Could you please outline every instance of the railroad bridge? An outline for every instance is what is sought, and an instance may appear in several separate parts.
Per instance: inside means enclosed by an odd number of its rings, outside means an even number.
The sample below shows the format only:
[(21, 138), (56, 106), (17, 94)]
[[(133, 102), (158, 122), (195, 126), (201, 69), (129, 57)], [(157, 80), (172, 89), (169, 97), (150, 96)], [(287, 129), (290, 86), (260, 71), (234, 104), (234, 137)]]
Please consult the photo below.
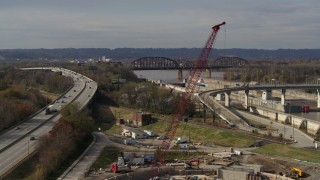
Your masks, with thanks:
[[(134, 60), (128, 66), (134, 70), (178, 70), (178, 75), (179, 79), (181, 79), (183, 75), (182, 74), (182, 70), (185, 69), (192, 69), (194, 66), (194, 62), (196, 61), (180, 60), (174, 60), (169, 58), (163, 57), (145, 57)], [(208, 61), (208, 62), (205, 68), (208, 77), (211, 77), (211, 71), (213, 70), (226, 69), (226, 68), (243, 67), (247, 66), (249, 63), (248, 61), (242, 58), (236, 57), (226, 56), (228, 57), (224, 57), (216, 58), (218, 59), (212, 61)]]
[[(135, 60), (131, 62), (129, 66), (134, 70), (153, 70), (174, 69), (192, 69), (193, 65), (195, 61), (181, 60), (174, 60), (169, 58), (163, 57), (144, 57)], [(206, 69), (222, 69), (236, 67), (243, 67), (249, 64), (250, 63), (246, 60), (242, 58), (236, 57), (220, 57), (215, 60), (211, 61), (208, 61), (207, 66), (206, 64)]]

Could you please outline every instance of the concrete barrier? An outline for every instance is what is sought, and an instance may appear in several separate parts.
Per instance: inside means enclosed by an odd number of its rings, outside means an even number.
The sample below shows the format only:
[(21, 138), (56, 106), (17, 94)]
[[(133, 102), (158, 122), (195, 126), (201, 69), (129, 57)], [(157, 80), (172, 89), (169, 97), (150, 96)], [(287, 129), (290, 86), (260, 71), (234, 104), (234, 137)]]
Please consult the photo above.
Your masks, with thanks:
[(300, 129), (306, 129), (309, 134), (316, 135), (320, 133), (320, 122), (316, 122), (312, 120), (304, 118), (304, 117), (295, 116), (280, 112), (273, 111), (268, 109), (264, 109), (259, 107), (250, 107), (249, 110), (253, 113), (268, 117), (273, 120), (287, 124), (295, 125), (293, 126)]
[(311, 134), (315, 135), (319, 133), (320, 125), (320, 124), (315, 122), (309, 121), (307, 123), (307, 132)]

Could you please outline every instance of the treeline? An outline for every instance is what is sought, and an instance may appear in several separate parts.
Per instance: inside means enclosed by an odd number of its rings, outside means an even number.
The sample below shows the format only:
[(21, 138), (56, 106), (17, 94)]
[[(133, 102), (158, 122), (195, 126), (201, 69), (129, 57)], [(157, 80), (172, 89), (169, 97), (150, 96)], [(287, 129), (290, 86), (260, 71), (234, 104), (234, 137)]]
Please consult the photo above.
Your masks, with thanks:
[(39, 90), (43, 90), (48, 92), (55, 93), (63, 92), (73, 85), (71, 79), (52, 72), (46, 71), (23, 71), (15, 68), (11, 66), (7, 65), (0, 64), (0, 131), (20, 122), (25, 119), (32, 114), (39, 110), (51, 101), (48, 97), (44, 96)]
[(224, 74), (224, 79), (230, 81), (236, 81), (247, 82), (254, 81), (262, 83), (269, 83), (272, 81), (276, 81), (276, 83), (286, 83), (290, 84), (295, 83), (316, 83), (320, 77), (320, 61), (292, 61), (291, 63), (284, 65), (264, 65), (259, 67), (235, 68), (227, 70)]
[[(201, 48), (118, 48), (114, 49), (102, 48), (82, 48), (78, 49), (74, 48), (65, 48), (63, 49), (20, 49), (0, 50), (0, 60), (39, 60), (56, 59), (60, 60), (81, 59), (87, 59), (92, 58), (97, 59), (102, 56), (116, 60), (135, 59), (147, 56), (157, 56), (166, 57), (174, 59), (197, 59), (201, 51)], [(245, 49), (235, 48), (233, 49), (214, 49), (211, 58), (214, 59), (221, 56), (236, 56), (250, 60), (270, 60), (285, 59), (289, 60), (300, 59), (320, 59), (320, 49), (279, 49), (275, 50), (253, 49)]]
[[(156, 113), (169, 114), (173, 114), (181, 97), (181, 94), (172, 90), (161, 88), (153, 84), (141, 81), (137, 77), (131, 70), (125, 68), (103, 63), (99, 63), (97, 66), (97, 70), (93, 71), (88, 68), (90, 64), (84, 66), (76, 67), (72, 66), (68, 67), (89, 77), (98, 83), (98, 91), (95, 96), (94, 101), (91, 108), (93, 112), (93, 117), (100, 122), (109, 122), (115, 118), (111, 113), (108, 108), (109, 105), (116, 106), (120, 106), (139, 109), (146, 111)], [(188, 115), (193, 116), (195, 112), (195, 104), (191, 102), (187, 110)], [(116, 83), (118, 79), (126, 79), (126, 83)]]
[[(181, 98), (181, 93), (173, 91), (175, 89), (169, 90), (170, 89), (160, 88), (154, 84), (146, 83), (138, 83), (130, 82), (123, 85), (119, 91), (115, 91), (110, 94), (111, 98), (115, 101), (122, 106), (135, 108), (155, 113), (166, 114), (173, 114)], [(187, 108), (187, 114), (192, 117), (195, 113), (195, 106), (192, 101)]]
[(46, 100), (37, 89), (30, 89), (30, 90), (26, 92), (18, 88), (8, 88), (5, 90), (0, 91), (0, 131), (9, 127), (25, 119), (32, 114), (38, 110), (46, 105)]
[(0, 68), (1, 71), (2, 69), (2, 74), (0, 77), (0, 87), (2, 87), (2, 90), (8, 87), (18, 86), (23, 89), (26, 90), (33, 88), (39, 89), (52, 93), (59, 93), (63, 92), (69, 88), (73, 85), (73, 83), (72, 79), (61, 75), (61, 74), (53, 72), (49, 70), (23, 70), (17, 69), (11, 66), (7, 66), (7, 67)]
[[(34, 171), (30, 173), (27, 179), (34, 180), (55, 179), (61, 174), (57, 173), (57, 172), (61, 166), (68, 167), (71, 162), (68, 164), (62, 164), (67, 162), (68, 158), (76, 153), (79, 155), (85, 149), (78, 149), (82, 147), (86, 147), (90, 143), (91, 139), (90, 133), (93, 127), (93, 121), (89, 114), (90, 114), (87, 110), (79, 111), (79, 104), (72, 104), (64, 108), (62, 112), (62, 118), (56, 123), (51, 131), (47, 135), (40, 137), (39, 142), (40, 146), (39, 150), (34, 167)], [(66, 169), (62, 169), (63, 172)]]

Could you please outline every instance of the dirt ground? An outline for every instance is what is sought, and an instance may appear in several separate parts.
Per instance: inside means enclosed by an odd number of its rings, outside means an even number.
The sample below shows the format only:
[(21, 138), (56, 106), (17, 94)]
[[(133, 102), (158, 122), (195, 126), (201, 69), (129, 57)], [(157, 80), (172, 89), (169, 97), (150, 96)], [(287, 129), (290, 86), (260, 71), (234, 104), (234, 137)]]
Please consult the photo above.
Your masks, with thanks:
[[(320, 164), (315, 164), (300, 162), (290, 159), (279, 157), (274, 157), (257, 154), (252, 153), (246, 150), (249, 149), (243, 148), (244, 155), (239, 156), (231, 158), (231, 161), (242, 163), (263, 165), (264, 167), (263, 171), (270, 172), (270, 173), (279, 174), (280, 172), (284, 174), (291, 172), (292, 167), (296, 167), (300, 169), (308, 175), (302, 179), (320, 180)], [(215, 146), (216, 147), (196, 146), (200, 148), (200, 152), (209, 152), (213, 153), (218, 152), (223, 152), (230, 151), (230, 148)], [(97, 179), (104, 179), (107, 177), (111, 177), (117, 174), (111, 172), (97, 171), (97, 174), (92, 174), (84, 179), (90, 180)], [(159, 145), (161, 141), (154, 139), (145, 139), (140, 141), (141, 144), (148, 144), (150, 143), (154, 145)], [(110, 139), (115, 142), (119, 143), (123, 143), (123, 136), (114, 136)], [(214, 159), (217, 161), (225, 161), (222, 159), (212, 157), (214, 156), (209, 156), (205, 157), (203, 154), (198, 157), (200, 159)], [(147, 167), (139, 167), (133, 171), (139, 171), (146, 170)], [(154, 150), (155, 148), (151, 146), (146, 146), (142, 146), (147, 149)], [(126, 146), (128, 147), (127, 151), (129, 151), (133, 148), (138, 148), (133, 146)], [(206, 149), (206, 151), (202, 150)]]
[(259, 164), (264, 165), (265, 171), (273, 173), (278, 174), (281, 172), (285, 174), (286, 173), (290, 173), (292, 168), (292, 167), (296, 167), (300, 169), (307, 174), (305, 178), (301, 178), (304, 179), (319, 180), (320, 178), (320, 166), (319, 164), (303, 163), (293, 160), (290, 159), (269, 157), (264, 155), (254, 154), (256, 155), (246, 155), (242, 156), (239, 160), (244, 163), (255, 164)]

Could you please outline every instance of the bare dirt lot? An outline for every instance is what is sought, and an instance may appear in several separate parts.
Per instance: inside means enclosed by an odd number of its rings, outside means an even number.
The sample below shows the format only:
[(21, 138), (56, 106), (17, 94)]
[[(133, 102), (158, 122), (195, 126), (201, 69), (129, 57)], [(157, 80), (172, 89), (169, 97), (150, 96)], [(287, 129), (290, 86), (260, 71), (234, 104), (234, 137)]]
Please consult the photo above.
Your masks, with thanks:
[(281, 172), (285, 174), (286, 173), (290, 173), (292, 168), (292, 167), (296, 167), (300, 169), (307, 174), (305, 178), (302, 179), (306, 179), (319, 180), (320, 178), (320, 164), (302, 163), (294, 160), (277, 157), (278, 158), (270, 157), (263, 155), (256, 154), (254, 155), (245, 155), (238, 159), (244, 163), (255, 164), (259, 164), (264, 165), (266, 171), (278, 174)]

